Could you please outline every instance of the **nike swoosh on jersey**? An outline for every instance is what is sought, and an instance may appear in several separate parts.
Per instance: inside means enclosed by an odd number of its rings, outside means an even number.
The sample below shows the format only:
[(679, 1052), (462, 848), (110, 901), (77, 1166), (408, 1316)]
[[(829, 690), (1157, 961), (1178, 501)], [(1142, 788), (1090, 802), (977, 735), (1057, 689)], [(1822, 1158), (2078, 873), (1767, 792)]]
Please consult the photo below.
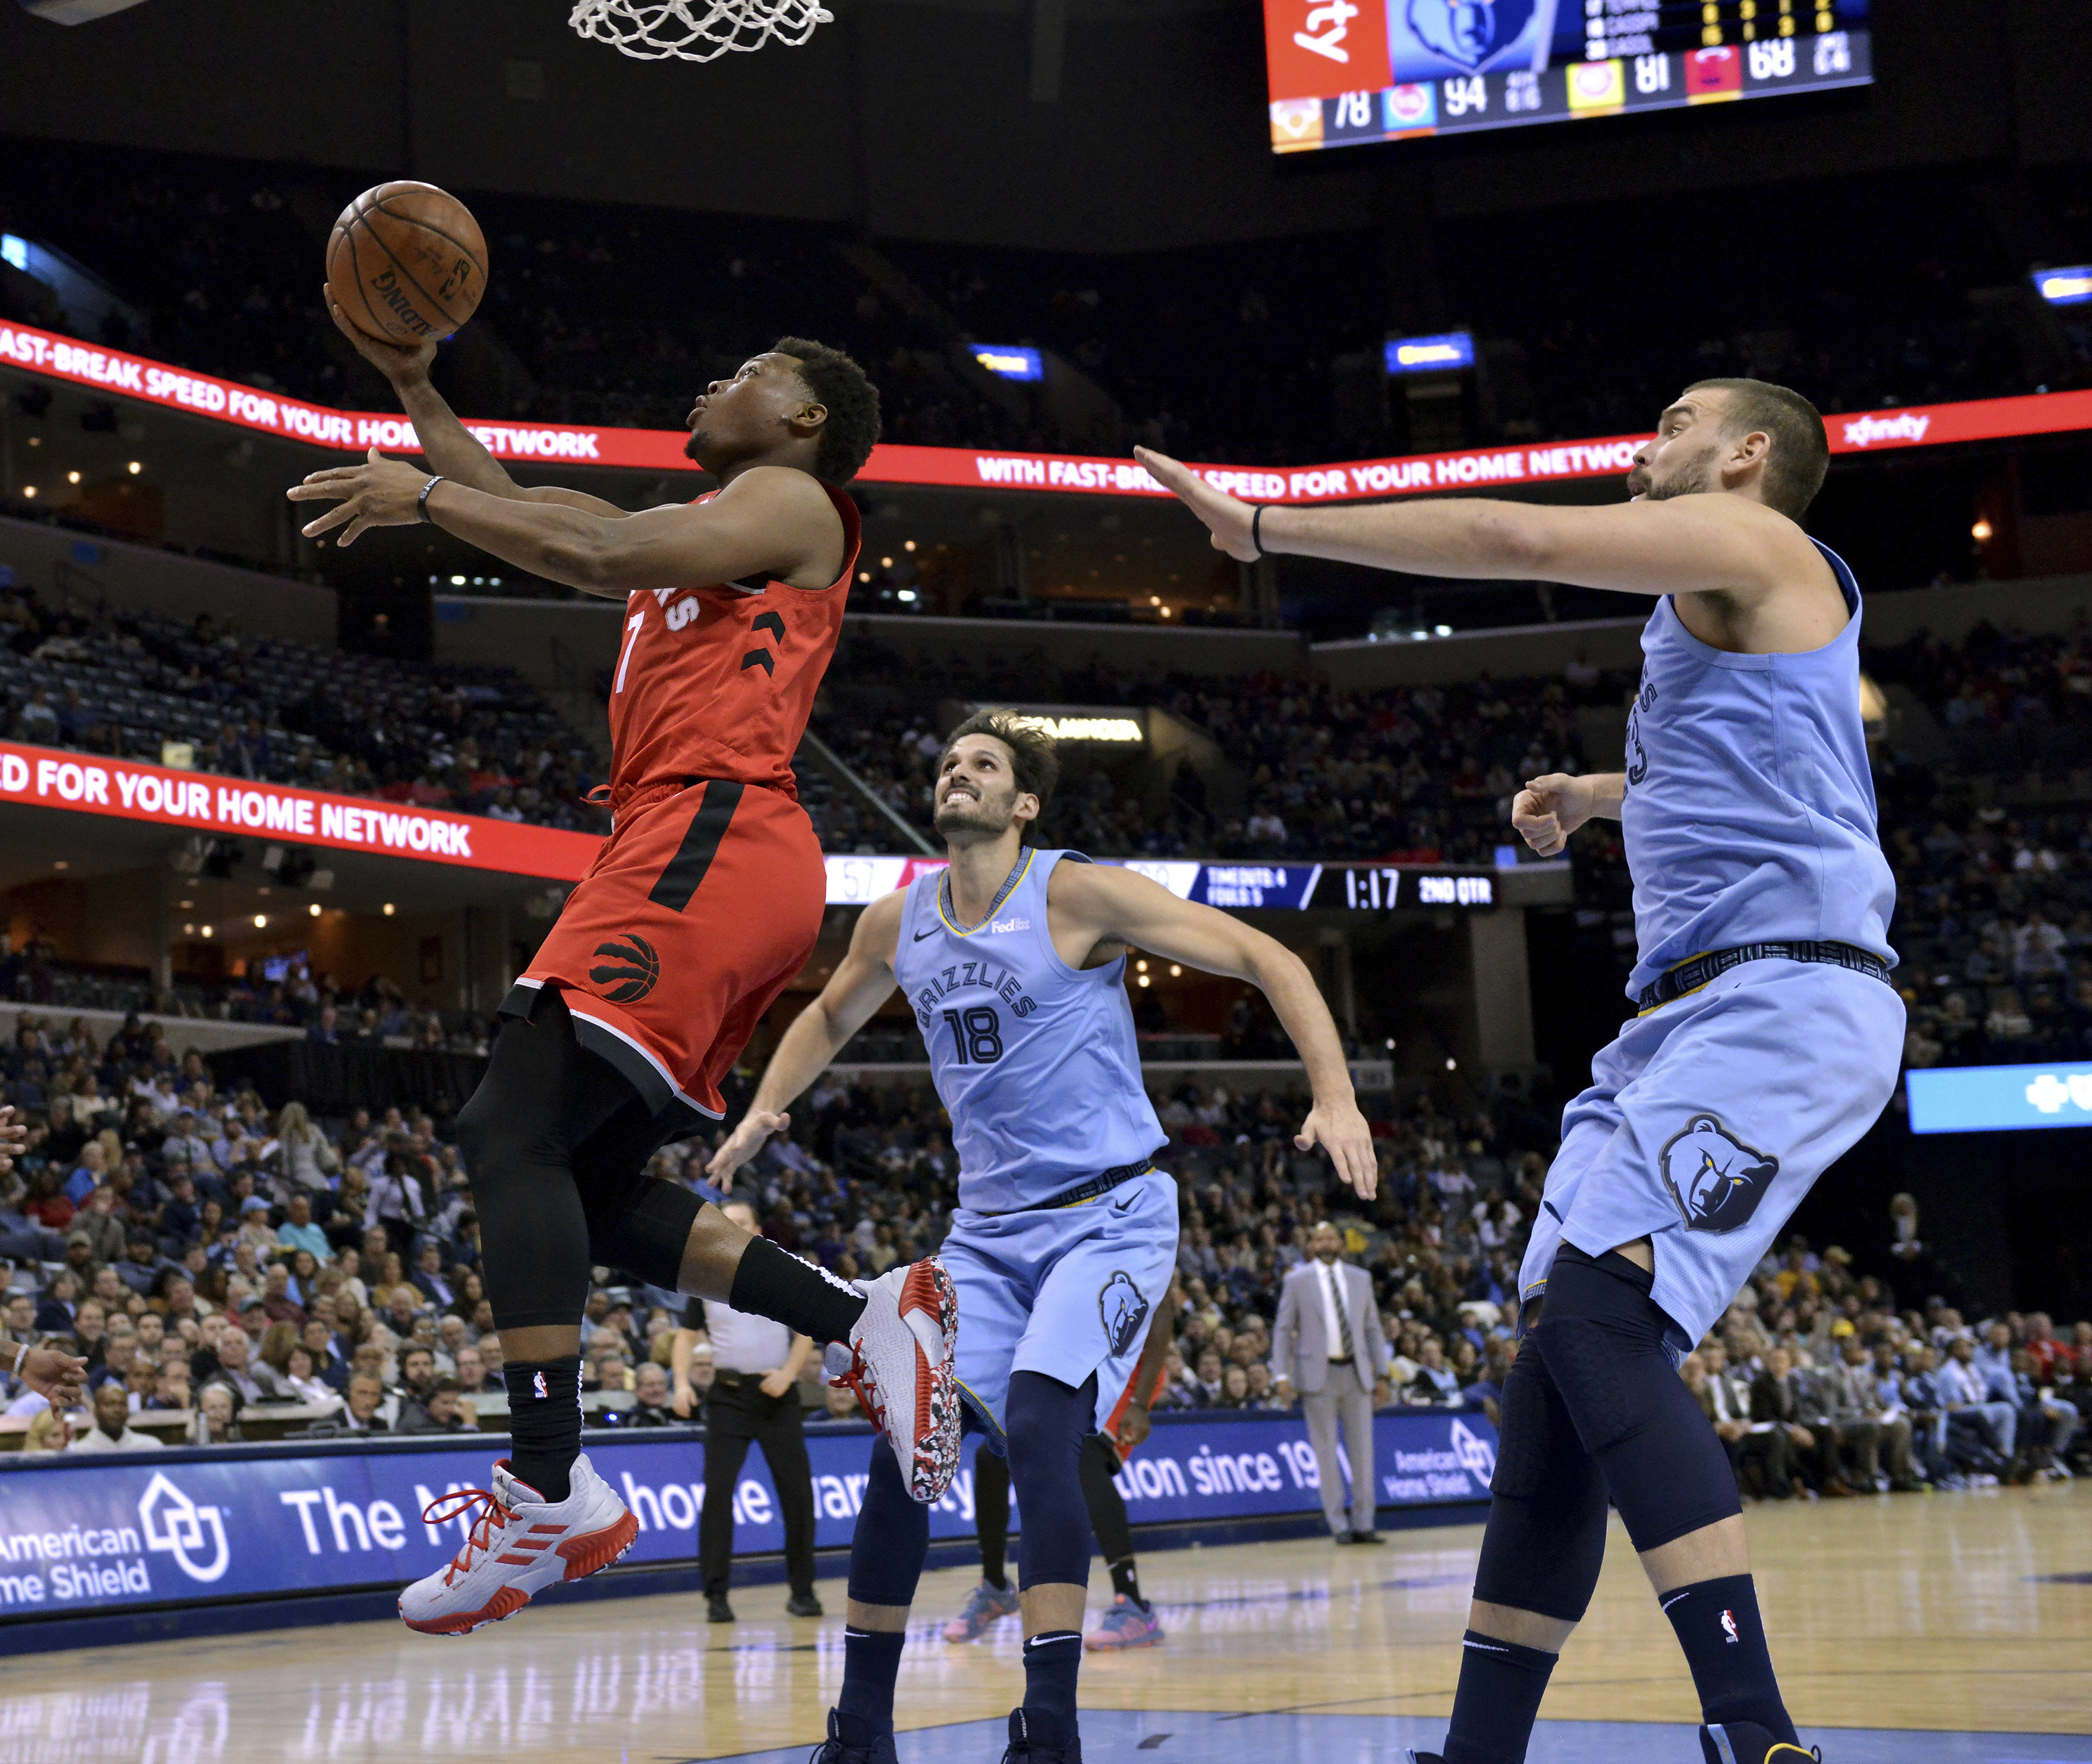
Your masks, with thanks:
[(920, 941), (926, 938), (937, 934), (941, 927), (933, 927), (930, 930), (914, 934), (913, 940)]

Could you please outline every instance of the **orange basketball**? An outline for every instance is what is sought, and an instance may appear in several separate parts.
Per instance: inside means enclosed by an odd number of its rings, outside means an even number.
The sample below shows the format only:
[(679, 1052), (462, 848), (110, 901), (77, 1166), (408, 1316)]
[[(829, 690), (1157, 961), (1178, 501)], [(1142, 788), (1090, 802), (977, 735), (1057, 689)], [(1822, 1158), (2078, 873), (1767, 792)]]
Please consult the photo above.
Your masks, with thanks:
[(447, 192), (429, 184), (402, 180), (383, 184), (359, 195), (339, 215), (329, 239), (326, 261), (327, 287), (335, 301), (358, 328), (382, 340), (407, 346), (449, 336), (473, 315), (486, 288), (487, 255), (482, 231), (465, 205)]

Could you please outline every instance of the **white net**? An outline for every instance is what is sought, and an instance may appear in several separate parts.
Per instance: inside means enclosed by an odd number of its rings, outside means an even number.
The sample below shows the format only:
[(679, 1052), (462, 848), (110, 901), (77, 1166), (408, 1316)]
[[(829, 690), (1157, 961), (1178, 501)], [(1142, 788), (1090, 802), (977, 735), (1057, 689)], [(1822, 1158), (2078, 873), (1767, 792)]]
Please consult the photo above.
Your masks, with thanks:
[(702, 63), (729, 51), (753, 51), (772, 38), (793, 47), (804, 44), (817, 25), (832, 21), (834, 15), (816, 0), (659, 0), (659, 3), (644, 3), (644, 0), (578, 0), (569, 18), (570, 26), (585, 37), (609, 44), (627, 55), (642, 59), (678, 58)]

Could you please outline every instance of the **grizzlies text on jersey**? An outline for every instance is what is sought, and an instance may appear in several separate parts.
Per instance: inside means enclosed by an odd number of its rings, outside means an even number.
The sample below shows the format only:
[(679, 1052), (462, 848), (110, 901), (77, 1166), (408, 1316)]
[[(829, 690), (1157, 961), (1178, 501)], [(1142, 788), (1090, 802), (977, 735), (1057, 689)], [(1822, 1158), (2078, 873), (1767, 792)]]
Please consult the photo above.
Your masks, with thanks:
[(944, 917), (941, 872), (923, 875), (910, 885), (893, 966), (929, 1051), (934, 1083), (952, 1119), (962, 1207), (988, 1213), (1036, 1206), (1090, 1177), (1150, 1157), (1166, 1140), (1143, 1087), (1122, 958), (1094, 970), (1070, 968), (1052, 945), (1046, 897), (1052, 873), (1061, 861), (1087, 862), (1076, 853), (1027, 850), (1020, 880), (988, 920), (963, 932)]

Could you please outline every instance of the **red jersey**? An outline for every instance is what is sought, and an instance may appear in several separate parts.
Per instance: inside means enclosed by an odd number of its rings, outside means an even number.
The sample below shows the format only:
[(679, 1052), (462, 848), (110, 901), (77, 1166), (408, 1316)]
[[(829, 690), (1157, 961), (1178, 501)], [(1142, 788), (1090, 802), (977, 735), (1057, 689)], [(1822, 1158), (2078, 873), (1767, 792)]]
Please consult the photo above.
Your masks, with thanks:
[(861, 543), (859, 515), (851, 499), (841, 489), (822, 483), (843, 523), (846, 546), (841, 573), (827, 588), (806, 590), (772, 578), (630, 594), (607, 707), (613, 751), (609, 786), (613, 811), (642, 788), (702, 778), (774, 788), (797, 800), (792, 759), (810, 720), (815, 694), (836, 644)]

